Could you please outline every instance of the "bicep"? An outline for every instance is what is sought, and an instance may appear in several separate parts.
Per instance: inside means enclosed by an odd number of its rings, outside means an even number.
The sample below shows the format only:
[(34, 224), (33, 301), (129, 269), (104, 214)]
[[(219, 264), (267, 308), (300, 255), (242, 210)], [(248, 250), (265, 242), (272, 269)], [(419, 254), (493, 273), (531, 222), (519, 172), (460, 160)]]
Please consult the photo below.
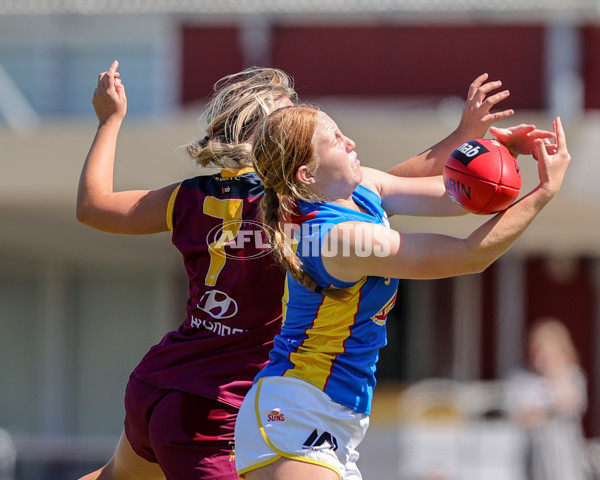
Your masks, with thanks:
[(95, 200), (93, 205), (78, 205), (78, 217), (81, 222), (93, 228), (109, 233), (131, 235), (149, 234), (163, 232), (168, 230), (167, 213), (169, 201), (178, 184), (173, 184), (156, 190), (131, 190), (106, 194)]
[(359, 222), (338, 225), (329, 235), (335, 234), (333, 241), (337, 244), (336, 255), (323, 256), (323, 264), (328, 273), (343, 281), (356, 281), (365, 276), (371, 276), (412, 279), (430, 279), (443, 278), (477, 271), (478, 264), (469, 252), (464, 240), (444, 235), (424, 233), (401, 234), (384, 226)]
[(451, 198), (447, 195), (442, 176), (422, 177), (400, 177), (372, 169), (365, 169), (365, 176), (370, 184), (374, 186), (382, 199), (382, 206), (389, 215), (398, 214), (421, 216), (454, 216), (463, 215), (467, 212), (454, 203)]

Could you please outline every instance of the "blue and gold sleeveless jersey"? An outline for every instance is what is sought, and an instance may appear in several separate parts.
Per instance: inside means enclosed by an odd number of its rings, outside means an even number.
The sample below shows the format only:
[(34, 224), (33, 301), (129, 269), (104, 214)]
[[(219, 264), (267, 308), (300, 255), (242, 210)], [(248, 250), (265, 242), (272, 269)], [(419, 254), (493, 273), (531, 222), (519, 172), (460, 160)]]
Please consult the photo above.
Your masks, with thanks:
[(303, 262), (303, 267), (322, 288), (331, 286), (346, 289), (353, 294), (347, 302), (337, 301), (307, 288), (288, 274), (283, 299), (283, 324), (281, 332), (276, 337), (267, 366), (256, 377), (279, 376), (299, 378), (321, 389), (335, 401), (362, 413), (370, 413), (373, 390), (375, 386), (375, 372), (380, 348), (386, 345), (386, 318), (396, 299), (398, 280), (378, 277), (366, 277), (355, 283), (342, 282), (328, 274), (324, 268), (320, 254), (324, 239), (333, 226), (343, 222), (358, 221), (390, 225), (378, 195), (361, 185), (353, 193), (353, 200), (368, 213), (359, 212), (328, 203), (317, 203), (299, 202), (300, 213), (304, 219), (298, 234), (297, 254)]

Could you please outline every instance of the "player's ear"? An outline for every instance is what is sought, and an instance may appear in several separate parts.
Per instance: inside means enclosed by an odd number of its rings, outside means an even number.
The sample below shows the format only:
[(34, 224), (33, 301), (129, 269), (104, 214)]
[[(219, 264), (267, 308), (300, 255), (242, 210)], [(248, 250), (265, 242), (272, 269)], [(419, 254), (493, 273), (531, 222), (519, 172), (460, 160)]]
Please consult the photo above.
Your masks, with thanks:
[(306, 185), (311, 185), (317, 182), (313, 170), (310, 165), (301, 165), (296, 172), (296, 178), (301, 184)]

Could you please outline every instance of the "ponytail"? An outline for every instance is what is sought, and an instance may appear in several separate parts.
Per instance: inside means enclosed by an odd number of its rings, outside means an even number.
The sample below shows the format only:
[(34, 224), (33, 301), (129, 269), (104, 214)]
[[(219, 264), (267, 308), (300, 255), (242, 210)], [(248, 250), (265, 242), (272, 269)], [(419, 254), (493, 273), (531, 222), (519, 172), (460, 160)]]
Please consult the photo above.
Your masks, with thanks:
[(217, 139), (211, 139), (208, 135), (202, 139), (187, 145), (186, 148), (189, 157), (202, 167), (213, 167), (237, 169), (248, 166), (252, 166), (251, 155), (251, 146), (247, 143), (234, 144), (221, 142)]
[(281, 202), (279, 195), (271, 188), (265, 188), (265, 192), (261, 202), (261, 206), (263, 214), (263, 222), (268, 233), (271, 246), (275, 256), (278, 261), (290, 274), (294, 278), (309, 289), (316, 292), (339, 301), (346, 301), (351, 295), (344, 289), (340, 289), (332, 287), (323, 288), (316, 283), (309, 274), (304, 271), (302, 267), (302, 261), (296, 254), (292, 246), (294, 240), (286, 236), (283, 218), (290, 218), (286, 205), (287, 202)]

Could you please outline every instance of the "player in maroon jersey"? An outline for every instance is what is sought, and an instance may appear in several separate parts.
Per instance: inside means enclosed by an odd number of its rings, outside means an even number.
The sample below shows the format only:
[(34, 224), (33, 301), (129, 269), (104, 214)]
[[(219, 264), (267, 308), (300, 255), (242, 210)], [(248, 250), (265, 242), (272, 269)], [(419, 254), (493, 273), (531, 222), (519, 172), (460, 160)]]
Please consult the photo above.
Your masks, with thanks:
[[(272, 261), (259, 219), (258, 204), (264, 188), (251, 167), (250, 144), (253, 127), (262, 118), (277, 108), (292, 104), (296, 97), (290, 78), (281, 70), (255, 67), (221, 79), (215, 86), (215, 92), (205, 111), (208, 135), (187, 147), (188, 153), (200, 165), (222, 168), (219, 174), (192, 178), (157, 190), (113, 191), (113, 172), (117, 137), (127, 109), (125, 90), (115, 61), (106, 72), (100, 73), (93, 100), (99, 126), (82, 171), (77, 198), (77, 219), (90, 227), (113, 234), (151, 234), (171, 230), (174, 244), (182, 254), (189, 281), (189, 296), (186, 319), (178, 330), (167, 333), (160, 343), (151, 348), (130, 376), (125, 397), (125, 427), (114, 456), (107, 465), (83, 478), (87, 480), (138, 478), (179, 480), (183, 479), (224, 480), (238, 479), (233, 458), (233, 431), (238, 409), (256, 374), (266, 362), (273, 338), (280, 326), (283, 274)], [(395, 167), (393, 173), (410, 176), (440, 174), (447, 155), (464, 141), (483, 136), (492, 122), (511, 116), (512, 109), (491, 114), (490, 109), (508, 96), (508, 91), (490, 94), (500, 87), (500, 82), (488, 82), (484, 73), (471, 84), (459, 128), (435, 146)]]

